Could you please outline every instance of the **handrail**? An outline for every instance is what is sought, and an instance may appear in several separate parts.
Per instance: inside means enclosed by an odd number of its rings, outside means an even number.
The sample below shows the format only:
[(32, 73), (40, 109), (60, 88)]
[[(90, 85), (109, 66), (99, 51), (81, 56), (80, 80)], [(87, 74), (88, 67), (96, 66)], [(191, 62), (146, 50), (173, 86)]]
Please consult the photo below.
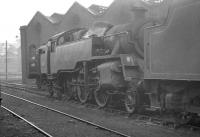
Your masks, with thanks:
[(103, 36), (99, 36), (101, 37), (105, 37), (103, 38), (108, 37), (119, 35), (126, 34), (128, 35), (130, 33), (127, 31), (123, 31), (125, 32), (122, 32), (111, 34)]

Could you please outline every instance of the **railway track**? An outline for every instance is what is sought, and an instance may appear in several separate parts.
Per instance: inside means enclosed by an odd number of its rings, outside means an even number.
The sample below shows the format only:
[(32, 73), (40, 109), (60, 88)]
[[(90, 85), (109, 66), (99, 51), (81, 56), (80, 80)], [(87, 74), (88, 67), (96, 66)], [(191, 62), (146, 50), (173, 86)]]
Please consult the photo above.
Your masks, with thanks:
[[(32, 93), (41, 95), (46, 96), (48, 96), (48, 93), (44, 92), (41, 92), (41, 90), (37, 90), (39, 89), (35, 86), (27, 86), (23, 84), (13, 83), (4, 82), (2, 83), (3, 85), (1, 86), (8, 88), (14, 89), (22, 91), (26, 91)], [(104, 108), (100, 108), (95, 104), (90, 102), (88, 103), (83, 104), (89, 108), (96, 109), (101, 109), (107, 112), (115, 113), (118, 114), (122, 114), (124, 116), (128, 117), (129, 115), (126, 111), (118, 109), (120, 107), (116, 108), (118, 107), (109, 106)], [(75, 100), (68, 100), (69, 103), (82, 105), (81, 103)]]
[(1, 107), (16, 117), (22, 120), (30, 125), (30, 126), (34, 128), (45, 136), (48, 137), (54, 137), (42, 129), (31, 122), (19, 115), (13, 111), (8, 108), (4, 106), (1, 106)]
[(19, 83), (13, 83), (2, 81), (0, 81), (0, 84), (5, 87), (11, 87), (15, 89), (26, 90), (26, 91), (29, 90), (27, 91), (35, 90), (33, 91), (38, 90), (39, 91), (37, 87), (38, 86), (32, 85), (27, 85)]
[[(35, 102), (30, 101), (26, 99), (19, 97), (9, 94), (8, 94), (4, 92), (1, 93), (4, 95), (9, 96), (16, 99), (21, 100), (28, 103), (35, 105), (50, 111), (60, 114), (64, 116), (69, 117), (76, 120), (86, 124), (87, 125), (89, 125), (95, 127), (96, 129), (100, 129), (106, 131), (107, 131), (113, 134), (124, 137), (130, 137), (130, 136), (115, 130), (111, 129), (95, 123), (88, 121), (78, 117), (74, 116), (58, 110), (54, 109), (50, 107), (39, 104)], [(52, 135), (49, 134), (43, 130), (39, 128), (30, 122), (29, 123), (26, 119), (26, 123), (27, 122), (31, 125), (33, 126), (38, 130), (47, 136), (51, 137)], [(15, 116), (16, 115), (20, 118), (24, 120), (25, 120), (25, 119), (13, 112)], [(8, 108), (3, 107), (6, 109)]]
[[(161, 119), (157, 117), (150, 116), (146, 114), (137, 114), (131, 115), (125, 111), (121, 109), (118, 107), (113, 107), (112, 105), (104, 108), (99, 108), (96, 104), (92, 103), (85, 103), (84, 105), (89, 108), (92, 109), (100, 109), (109, 113), (110, 113), (121, 116), (136, 119), (136, 120), (144, 123), (148, 123), (148, 125), (156, 125), (160, 126), (162, 125), (167, 126), (167, 127), (172, 129), (176, 128), (177, 125), (172, 122), (164, 121)], [(26, 91), (32, 93), (41, 95), (46, 96), (49, 94), (44, 92), (35, 92), (38, 91), (38, 90), (36, 86), (29, 86), (21, 84), (16, 83), (12, 83), (5, 82), (1, 83), (4, 84), (1, 86), (8, 88), (14, 89), (22, 91)], [(82, 105), (81, 103), (75, 100), (69, 100), (68, 103)], [(166, 124), (167, 123), (169, 124)]]
[[(163, 126), (167, 127), (171, 129), (174, 129), (178, 127), (182, 127), (182, 125), (178, 125), (172, 121), (163, 119), (161, 117), (153, 116), (152, 116), (148, 114), (135, 114), (131, 116), (129, 114), (122, 110), (114, 108), (111, 106), (112, 107), (103, 108), (104, 111), (119, 115), (121, 115), (125, 117), (129, 117), (135, 119), (137, 121), (142, 122), (149, 125), (154, 125)], [(33, 93), (40, 94), (42, 93), (37, 92), (37, 93), (33, 90), (37, 90), (36, 86), (25, 86), (21, 84), (9, 83), (5, 83), (4, 81), (3, 85), (9, 88), (13, 88), (15, 89), (27, 91)], [(97, 105), (89, 103), (86, 103), (85, 106), (92, 109), (99, 109)], [(184, 125), (184, 127), (189, 127), (189, 129), (198, 129), (200, 128), (192, 125)], [(72, 100), (73, 101), (68, 101), (68, 103), (76, 104), (80, 105), (82, 104), (76, 101)], [(42, 95), (44, 95), (43, 92)]]
[(13, 89), (19, 91), (24, 91), (40, 95), (45, 96), (49, 94), (47, 93), (46, 93), (43, 91), (38, 89), (37, 86), (31, 85), (27, 85), (18, 83), (14, 83), (4, 82), (6, 81), (2, 82), (2, 80), (0, 83), (3, 88), (8, 88)]
[[(160, 125), (164, 125), (161, 119), (159, 119), (156, 117), (152, 117), (147, 115), (139, 114), (134, 114), (134, 116), (121, 109), (119, 108), (121, 107), (114, 107), (111, 105), (103, 108), (99, 108), (99, 106), (98, 106), (94, 103), (88, 102), (90, 103), (85, 103), (84, 106), (86, 106), (86, 107), (94, 110), (98, 110), (100, 109), (106, 112), (111, 113), (115, 115), (123, 116), (124, 117), (136, 119), (136, 120), (141, 122), (148, 123), (150, 125), (154, 125), (156, 124), (160, 126)], [(38, 90), (36, 86), (28, 86), (23, 84), (13, 83), (3, 82), (3, 86), (9, 88), (18, 90), (22, 91), (26, 91), (31, 93), (48, 96), (48, 93), (45, 94), (45, 92), (37, 92), (35, 91), (40, 91), (42, 90)], [(68, 103), (73, 104), (80, 105), (84, 105), (79, 102), (75, 100), (68, 100)], [(173, 128), (175, 127), (170, 125), (170, 126), (167, 127)]]

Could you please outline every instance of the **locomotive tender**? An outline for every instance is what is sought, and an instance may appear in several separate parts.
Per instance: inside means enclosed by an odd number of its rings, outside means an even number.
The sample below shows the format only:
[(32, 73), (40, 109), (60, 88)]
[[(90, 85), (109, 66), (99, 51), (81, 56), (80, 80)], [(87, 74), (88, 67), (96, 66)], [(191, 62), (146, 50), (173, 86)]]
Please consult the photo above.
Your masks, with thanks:
[(30, 64), (30, 67), (37, 67), (37, 73), (34, 72), (36, 78), (39, 86), (46, 85), (51, 95), (55, 93), (59, 96), (65, 95), (66, 99), (78, 98), (82, 104), (93, 98), (100, 107), (106, 106), (112, 96), (119, 95), (119, 99), (124, 100), (125, 107), (128, 112), (132, 113), (136, 111), (140, 108), (154, 108), (162, 110), (172, 110), (180, 112), (195, 113), (200, 113), (200, 13), (200, 2), (196, 0), (191, 0), (182, 4), (178, 4), (169, 8), (168, 16), (163, 24), (159, 24), (153, 19), (149, 19), (145, 17), (145, 8), (134, 8), (135, 20), (128, 24), (113, 26), (107, 23), (99, 22), (89, 29), (83, 28), (74, 29), (57, 34), (50, 39), (47, 44), (40, 47), (37, 51), (37, 57), (38, 61), (34, 64)]

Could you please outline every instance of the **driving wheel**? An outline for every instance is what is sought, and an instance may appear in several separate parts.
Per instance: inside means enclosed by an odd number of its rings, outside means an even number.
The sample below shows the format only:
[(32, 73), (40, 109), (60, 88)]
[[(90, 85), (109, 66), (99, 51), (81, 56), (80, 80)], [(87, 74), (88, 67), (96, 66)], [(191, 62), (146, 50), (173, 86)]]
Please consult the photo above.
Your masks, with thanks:
[(95, 90), (94, 94), (95, 100), (99, 107), (105, 107), (108, 103), (109, 98), (109, 94), (107, 94), (107, 92), (105, 90), (101, 89), (99, 90)]
[(124, 102), (126, 110), (128, 113), (133, 113), (137, 111), (137, 100), (136, 93), (134, 92), (129, 92), (131, 93), (127, 93), (125, 96), (125, 102)]
[(84, 78), (82, 74), (79, 74), (77, 81), (78, 84), (77, 89), (77, 94), (78, 98), (81, 103), (86, 103), (88, 99), (89, 95), (89, 89), (85, 82), (84, 83)]

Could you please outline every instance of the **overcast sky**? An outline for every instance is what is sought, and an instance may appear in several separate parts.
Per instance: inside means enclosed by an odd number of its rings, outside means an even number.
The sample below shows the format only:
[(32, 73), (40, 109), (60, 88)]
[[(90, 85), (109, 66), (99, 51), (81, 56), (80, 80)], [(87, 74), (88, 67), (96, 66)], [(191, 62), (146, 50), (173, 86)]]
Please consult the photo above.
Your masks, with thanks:
[(19, 27), (23, 25), (27, 25), (28, 23), (37, 11), (39, 11), (48, 16), (55, 12), (64, 14), (65, 13), (66, 13), (70, 6), (76, 1), (78, 2), (85, 7), (87, 7), (91, 5), (92, 4), (96, 4), (104, 6), (109, 6), (112, 2), (114, 0), (1, 0), (0, 3), (1, 7), (0, 8), (0, 43), (5, 42), (6, 39), (10, 42), (15, 42), (16, 40), (16, 36), (20, 36)]

